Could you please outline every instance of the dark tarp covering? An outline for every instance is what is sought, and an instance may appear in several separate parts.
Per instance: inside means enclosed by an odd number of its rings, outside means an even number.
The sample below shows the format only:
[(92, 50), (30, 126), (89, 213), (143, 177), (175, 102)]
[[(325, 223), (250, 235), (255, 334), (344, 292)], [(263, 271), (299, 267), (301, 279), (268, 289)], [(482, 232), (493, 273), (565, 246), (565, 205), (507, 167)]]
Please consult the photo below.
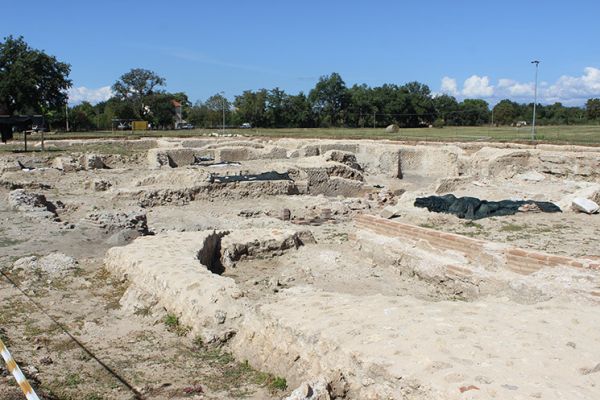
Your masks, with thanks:
[(518, 212), (520, 207), (529, 204), (535, 204), (542, 212), (561, 212), (561, 209), (553, 203), (549, 202), (527, 200), (517, 201), (510, 200), (494, 201), (487, 201), (472, 197), (462, 197), (458, 198), (451, 194), (441, 196), (433, 196), (418, 198), (415, 201), (414, 206), (423, 208), (427, 208), (430, 212), (448, 213), (453, 214), (461, 218), (474, 220), (488, 217), (499, 216), (513, 215)]
[(5, 143), (13, 138), (13, 126), (16, 131), (23, 131), (27, 129), (33, 122), (34, 118), (33, 116), (0, 116), (0, 128), (1, 140)]
[(244, 182), (245, 181), (268, 181), (287, 180), (291, 180), (288, 173), (279, 173), (275, 171), (266, 172), (254, 175), (239, 175), (217, 176), (212, 177), (214, 182), (217, 183)]
[(198, 156), (194, 155), (194, 160), (193, 164), (200, 164), (208, 162), (214, 161), (214, 158), (210, 156)]

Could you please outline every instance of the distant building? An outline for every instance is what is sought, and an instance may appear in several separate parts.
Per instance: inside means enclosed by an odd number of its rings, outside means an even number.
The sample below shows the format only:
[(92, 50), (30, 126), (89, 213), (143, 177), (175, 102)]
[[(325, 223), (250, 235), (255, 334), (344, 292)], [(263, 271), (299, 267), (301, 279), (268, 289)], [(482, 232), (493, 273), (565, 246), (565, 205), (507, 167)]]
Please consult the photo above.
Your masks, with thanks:
[(176, 129), (178, 128), (186, 122), (183, 118), (182, 113), (182, 104), (176, 100), (172, 100), (171, 102), (175, 110), (175, 114), (174, 123)]

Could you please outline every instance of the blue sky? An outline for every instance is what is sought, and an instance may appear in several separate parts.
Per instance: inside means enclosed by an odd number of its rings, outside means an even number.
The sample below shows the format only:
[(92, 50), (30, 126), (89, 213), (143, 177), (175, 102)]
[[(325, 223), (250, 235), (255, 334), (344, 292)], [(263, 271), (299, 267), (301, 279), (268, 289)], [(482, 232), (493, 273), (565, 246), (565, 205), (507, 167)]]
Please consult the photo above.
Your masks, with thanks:
[(135, 67), (148, 68), (166, 77), (168, 91), (185, 91), (194, 102), (223, 90), (230, 99), (244, 90), (279, 87), (290, 93), (311, 90), (320, 75), (339, 72), (348, 85), (363, 83), (374, 86), (386, 83), (402, 84), (414, 80), (428, 84), (432, 91), (450, 93), (460, 98), (471, 97), (483, 98), (493, 103), (507, 97), (519, 101), (531, 101), (534, 75), (531, 59), (540, 59), (540, 97), (543, 102), (561, 101), (567, 104), (583, 104), (588, 97), (600, 97), (600, 55), (598, 40), (600, 36), (600, 1), (509, 0), (489, 2), (479, 1), (340, 1), (336, 0), (306, 1), (126, 1), (0, 1), (4, 16), (0, 25), (0, 36), (22, 35), (31, 46), (43, 50), (72, 65), (72, 103), (86, 99), (94, 102), (110, 96), (109, 88), (120, 75)]

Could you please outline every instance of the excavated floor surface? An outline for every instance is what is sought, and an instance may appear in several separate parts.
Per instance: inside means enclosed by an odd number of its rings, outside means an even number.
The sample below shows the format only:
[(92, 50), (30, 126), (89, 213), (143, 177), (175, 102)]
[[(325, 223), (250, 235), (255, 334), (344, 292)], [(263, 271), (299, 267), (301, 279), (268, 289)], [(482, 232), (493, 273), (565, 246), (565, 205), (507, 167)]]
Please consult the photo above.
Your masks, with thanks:
[[(174, 140), (127, 147), (117, 144), (118, 156), (105, 144), (103, 158), (111, 169), (56, 170), (53, 159), (76, 151), (28, 154), (0, 153), (3, 168), (0, 178), (0, 259), (2, 271), (14, 280), (29, 299), (3, 278), (1, 284), (0, 334), (43, 398), (130, 399), (132, 394), (88, 356), (30, 301), (34, 300), (148, 399), (199, 398), (283, 398), (304, 380), (343, 374), (344, 390), (332, 390), (327, 396), (345, 398), (442, 399), (592, 399), (600, 396), (600, 341), (597, 303), (574, 297), (537, 298), (524, 304), (502, 294), (468, 299), (449, 290), (444, 276), (427, 280), (417, 277), (404, 260), (388, 255), (386, 247), (362, 246), (352, 218), (359, 213), (380, 214), (391, 209), (398, 221), (553, 254), (594, 259), (599, 257), (600, 216), (573, 212), (569, 207), (573, 195), (593, 197), (599, 186), (600, 152), (553, 148), (534, 162), (522, 152), (547, 150), (485, 150), (479, 159), (477, 149), (439, 146), (400, 149), (400, 160), (406, 154), (400, 179), (388, 146), (343, 142), (338, 147), (353, 150), (363, 171), (355, 171), (343, 154), (324, 155), (335, 143), (288, 141), (257, 143), (255, 150), (236, 153), (233, 143), (216, 155), (241, 164), (217, 168), (220, 175), (236, 174), (287, 173), (294, 179), (294, 195), (286, 195), (282, 186), (247, 186), (245, 182), (215, 187), (205, 166), (155, 167), (146, 155), (147, 148), (170, 149), (178, 143)], [(139, 257), (139, 263), (147, 262), (142, 251), (128, 255), (127, 250), (140, 234), (152, 248), (161, 249), (161, 238), (171, 232), (223, 232), (210, 254), (189, 258), (190, 265), (211, 270), (201, 262), (219, 263), (218, 274), (205, 274), (196, 282), (177, 282), (176, 273), (164, 275), (164, 285), (196, 285), (199, 303), (210, 300), (226, 308), (210, 315), (197, 306), (197, 316), (178, 314), (177, 294), (144, 293), (133, 272), (128, 276), (105, 268), (107, 250), (118, 246), (121, 257)], [(525, 213), (470, 222), (412, 207), (415, 197), (443, 193), (492, 200), (515, 198), (554, 201), (565, 211), (559, 214)], [(40, 257), (57, 252), (73, 257), (79, 267), (62, 274), (11, 268), (17, 259), (28, 256)], [(32, 209), (11, 203), (11, 192), (21, 187), (28, 193), (42, 194), (56, 207), (58, 220), (42, 217)], [(0, 398), (20, 398), (9, 376), (2, 370)], [(164, 271), (178, 268), (167, 255), (182, 256), (175, 239), (164, 250)], [(225, 301), (218, 290), (207, 300), (205, 292), (221, 286), (235, 289)], [(281, 248), (277, 248), (282, 232), (303, 232)], [(246, 160), (242, 157), (273, 157), (286, 147), (289, 158)], [(132, 215), (145, 214), (148, 230), (143, 230)], [(262, 231), (275, 233), (277, 244), (268, 244)], [(37, 169), (14, 170), (14, 160)], [(201, 142), (218, 149), (224, 142), (216, 140)], [(222, 258), (226, 243), (235, 260)], [(77, 152), (85, 152), (85, 143), (76, 142)], [(182, 156), (173, 149), (172, 158), (181, 163)], [(292, 220), (281, 220), (288, 209)], [(191, 143), (182, 148), (200, 147)]]

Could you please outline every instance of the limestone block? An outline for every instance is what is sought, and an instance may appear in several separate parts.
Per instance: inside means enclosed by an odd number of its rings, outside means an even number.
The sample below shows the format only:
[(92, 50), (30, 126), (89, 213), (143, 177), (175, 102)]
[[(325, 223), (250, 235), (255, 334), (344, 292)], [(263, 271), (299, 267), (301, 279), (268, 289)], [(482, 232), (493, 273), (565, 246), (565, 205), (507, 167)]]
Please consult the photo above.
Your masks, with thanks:
[(572, 207), (577, 211), (583, 212), (589, 214), (594, 214), (600, 210), (600, 206), (596, 203), (594, 201), (583, 198), (575, 198), (572, 202)]

